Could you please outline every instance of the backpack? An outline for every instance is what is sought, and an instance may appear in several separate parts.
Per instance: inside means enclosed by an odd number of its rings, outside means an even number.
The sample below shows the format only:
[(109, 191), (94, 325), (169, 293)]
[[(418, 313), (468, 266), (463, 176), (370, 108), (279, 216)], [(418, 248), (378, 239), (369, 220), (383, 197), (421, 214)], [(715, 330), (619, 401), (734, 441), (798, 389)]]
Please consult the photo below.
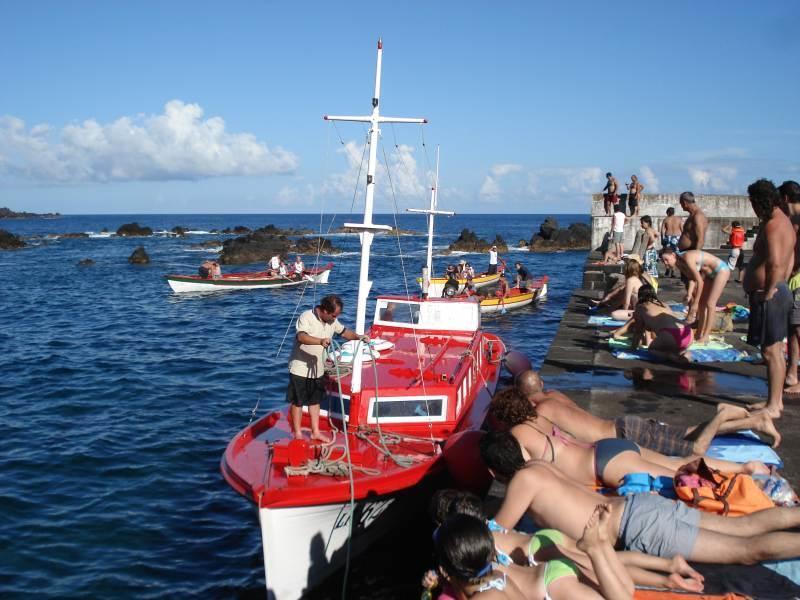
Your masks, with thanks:
[(743, 228), (739, 227), (734, 227), (731, 231), (729, 239), (729, 244), (734, 248), (740, 248), (744, 245), (745, 239), (745, 232)]
[(776, 506), (753, 480), (749, 475), (741, 473), (724, 473), (708, 466), (702, 457), (679, 468), (674, 478), (675, 488), (678, 498), (693, 507), (725, 516), (740, 516)]

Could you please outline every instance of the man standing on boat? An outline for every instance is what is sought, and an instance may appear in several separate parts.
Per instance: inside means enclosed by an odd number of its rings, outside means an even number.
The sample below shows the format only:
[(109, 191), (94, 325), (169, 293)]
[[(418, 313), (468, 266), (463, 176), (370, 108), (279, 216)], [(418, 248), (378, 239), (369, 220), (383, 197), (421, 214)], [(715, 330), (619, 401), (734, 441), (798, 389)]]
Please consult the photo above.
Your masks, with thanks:
[(489, 251), (489, 267), (487, 273), (490, 274), (496, 274), (498, 265), (498, 254), (496, 245), (492, 245)]
[(344, 304), (338, 295), (328, 295), (321, 299), (319, 305), (301, 314), (297, 321), (295, 343), (289, 363), (289, 380), (286, 397), (291, 406), (289, 412), (290, 422), (295, 439), (303, 439), (301, 428), (303, 406), (307, 406), (311, 423), (311, 440), (328, 441), (319, 431), (320, 405), (325, 393), (324, 379), (325, 351), (330, 345), (333, 335), (339, 335), (347, 340), (357, 340), (360, 336), (352, 330), (345, 328), (338, 320)]

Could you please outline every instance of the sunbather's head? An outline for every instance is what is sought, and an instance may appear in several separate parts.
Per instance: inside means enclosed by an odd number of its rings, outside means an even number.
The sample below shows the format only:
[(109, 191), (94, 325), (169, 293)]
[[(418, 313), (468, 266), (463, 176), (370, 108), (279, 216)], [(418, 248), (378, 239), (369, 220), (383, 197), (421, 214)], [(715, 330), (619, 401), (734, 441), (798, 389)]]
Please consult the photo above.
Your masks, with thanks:
[(522, 394), (528, 398), (543, 391), (543, 382), (540, 376), (533, 369), (528, 369), (517, 376), (515, 380), (515, 386)]
[(458, 514), (467, 514), (481, 519), (485, 518), (485, 514), (481, 500), (478, 496), (469, 492), (453, 489), (443, 489), (436, 492), (433, 496), (430, 504), (429, 511), (432, 519), (438, 524), (443, 523), (448, 517)]
[(677, 261), (677, 255), (672, 247), (667, 246), (660, 251), (660, 257), (663, 264), (669, 269), (675, 268)]
[(663, 303), (658, 299), (657, 294), (655, 290), (651, 285), (647, 284), (643, 284), (638, 291), (638, 303), (641, 304), (650, 303), (648, 302), (656, 303), (663, 306)]
[(509, 428), (516, 426), (530, 419), (535, 419), (537, 416), (536, 408), (520, 390), (512, 387), (503, 389), (495, 394), (490, 404), (490, 413), (495, 419)]
[(487, 432), (481, 439), (479, 444), (481, 456), (486, 465), (492, 472), (495, 477), (509, 481), (514, 474), (524, 466), (525, 462), (520, 445), (511, 433), (505, 432)]
[(434, 544), (438, 564), (443, 573), (452, 583), (463, 585), (478, 580), (491, 571), (495, 552), (494, 539), (486, 524), (482, 519), (467, 515), (454, 515), (448, 519), (438, 528), (434, 537)]
[(639, 278), (642, 274), (643, 270), (642, 265), (639, 260), (631, 259), (626, 261), (624, 269), (624, 275), (626, 279), (631, 277), (635, 278)]

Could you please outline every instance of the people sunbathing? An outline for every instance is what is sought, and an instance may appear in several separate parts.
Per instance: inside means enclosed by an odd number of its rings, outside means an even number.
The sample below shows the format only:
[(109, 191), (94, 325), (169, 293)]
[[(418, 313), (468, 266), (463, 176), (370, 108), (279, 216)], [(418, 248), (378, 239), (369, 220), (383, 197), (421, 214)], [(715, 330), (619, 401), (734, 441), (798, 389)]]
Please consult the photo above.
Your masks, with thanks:
[(568, 432), (581, 441), (594, 442), (608, 438), (628, 439), (645, 448), (670, 456), (694, 457), (704, 455), (715, 436), (750, 429), (767, 434), (773, 439), (773, 449), (780, 444), (781, 437), (772, 420), (766, 413), (762, 412), (752, 414), (742, 407), (721, 403), (717, 407), (717, 413), (709, 420), (694, 426), (678, 427), (633, 415), (625, 415), (612, 420), (598, 417), (582, 409), (566, 395), (556, 390), (545, 390), (542, 378), (534, 370), (526, 370), (516, 377), (515, 386), (533, 406), (539, 419)]
[[(654, 451), (646, 449), (627, 439), (620, 439), (615, 436), (598, 440), (591, 443), (580, 441), (550, 421), (539, 416), (536, 409), (520, 391), (514, 388), (507, 388), (496, 393), (490, 404), (490, 414), (496, 421), (509, 428), (510, 433), (518, 443), (525, 460), (543, 460), (556, 466), (573, 479), (587, 485), (598, 485), (616, 488), (622, 484), (624, 476), (629, 473), (648, 473), (654, 477), (673, 477), (678, 468), (687, 463), (691, 458), (668, 457)], [(743, 464), (707, 458), (706, 462), (714, 468), (733, 473), (739, 472), (769, 474), (769, 470), (763, 463), (752, 461)]]
[(630, 313), (635, 307), (638, 298), (637, 294), (642, 285), (648, 284), (654, 287), (658, 285), (651, 276), (644, 271), (639, 256), (626, 259), (624, 270), (624, 281), (620, 282), (599, 300), (589, 300), (592, 305), (605, 312), (610, 312), (613, 318), (624, 321), (630, 318)]
[(797, 508), (775, 507), (734, 518), (701, 511), (657, 495), (642, 493), (621, 497), (603, 497), (565, 474), (555, 466), (542, 460), (526, 461), (517, 442), (510, 433), (491, 432), (484, 435), (480, 443), (480, 455), (497, 479), (508, 484), (505, 499), (494, 520), (502, 527), (512, 529), (526, 512), (542, 527), (554, 528), (573, 538), (580, 538), (599, 501), (609, 507), (609, 537), (618, 541), (622, 548), (668, 558), (680, 555), (691, 561), (721, 564), (754, 564), (761, 561), (800, 557), (800, 534), (783, 531), (800, 526), (800, 512)]

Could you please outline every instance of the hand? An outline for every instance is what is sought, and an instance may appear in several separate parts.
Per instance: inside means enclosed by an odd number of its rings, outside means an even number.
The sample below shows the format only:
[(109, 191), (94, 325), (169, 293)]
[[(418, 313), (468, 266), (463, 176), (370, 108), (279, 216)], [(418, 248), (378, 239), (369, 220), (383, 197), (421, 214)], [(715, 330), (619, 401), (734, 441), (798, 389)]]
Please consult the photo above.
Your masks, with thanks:
[(331, 342), (330, 338), (320, 338), (320, 344), (322, 347), (327, 349), (330, 346)]
[(368, 344), (370, 343), (370, 339), (368, 335), (364, 335), (359, 338), (359, 340), (363, 343)]
[(777, 287), (772, 287), (764, 296), (764, 300), (766, 301), (770, 301), (775, 295), (777, 291)]
[(424, 575), (421, 583), (423, 588), (430, 590), (434, 589), (438, 586), (439, 578), (437, 572), (433, 570), (428, 570)]

